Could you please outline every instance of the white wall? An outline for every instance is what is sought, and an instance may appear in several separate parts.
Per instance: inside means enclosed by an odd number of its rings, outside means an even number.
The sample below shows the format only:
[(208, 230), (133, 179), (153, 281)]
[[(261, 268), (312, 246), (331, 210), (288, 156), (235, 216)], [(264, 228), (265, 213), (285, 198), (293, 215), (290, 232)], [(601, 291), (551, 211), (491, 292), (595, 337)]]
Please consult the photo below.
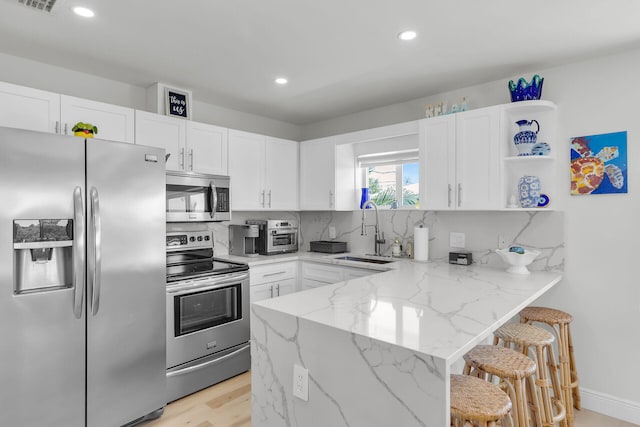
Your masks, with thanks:
[[(124, 106), (136, 109), (146, 110), (146, 88), (137, 86), (35, 61), (6, 54), (0, 53), (0, 81), (73, 96)], [(192, 110), (195, 121), (287, 139), (300, 140), (300, 127), (295, 125), (251, 114), (224, 108), (199, 101), (194, 94)]]
[[(623, 401), (636, 415), (640, 413), (640, 389), (637, 385), (640, 375), (634, 367), (640, 351), (640, 338), (638, 317), (640, 313), (640, 284), (634, 273), (633, 265), (640, 236), (640, 206), (637, 190), (640, 186), (640, 152), (637, 148), (640, 136), (638, 71), (640, 67), (640, 49), (628, 52), (545, 70), (532, 70), (524, 76), (528, 78), (537, 73), (544, 77), (543, 98), (554, 101), (559, 107), (558, 145), (565, 147), (558, 152), (559, 198), (565, 208), (565, 275), (563, 281), (538, 303), (569, 311), (575, 318), (572, 327), (581, 387), (593, 391), (596, 397), (602, 394), (612, 396), (617, 403)], [(628, 130), (629, 195), (569, 196), (569, 137), (604, 133)], [(314, 124), (303, 128), (303, 139), (307, 139), (422, 118), (425, 104), (446, 100), (451, 104), (464, 96), (468, 96), (471, 109), (510, 101), (506, 80), (502, 80)], [(640, 418), (634, 418), (633, 422), (640, 423)]]

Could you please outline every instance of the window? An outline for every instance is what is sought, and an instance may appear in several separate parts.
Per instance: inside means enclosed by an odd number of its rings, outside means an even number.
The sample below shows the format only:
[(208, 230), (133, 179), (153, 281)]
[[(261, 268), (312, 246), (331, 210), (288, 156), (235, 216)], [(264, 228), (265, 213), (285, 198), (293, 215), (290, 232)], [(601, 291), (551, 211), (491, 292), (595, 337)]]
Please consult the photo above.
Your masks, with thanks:
[(391, 208), (414, 208), (419, 206), (419, 166), (417, 149), (399, 152), (372, 154), (359, 156), (358, 161), (363, 174), (362, 179), (369, 189), (369, 199), (374, 201), (379, 206)]

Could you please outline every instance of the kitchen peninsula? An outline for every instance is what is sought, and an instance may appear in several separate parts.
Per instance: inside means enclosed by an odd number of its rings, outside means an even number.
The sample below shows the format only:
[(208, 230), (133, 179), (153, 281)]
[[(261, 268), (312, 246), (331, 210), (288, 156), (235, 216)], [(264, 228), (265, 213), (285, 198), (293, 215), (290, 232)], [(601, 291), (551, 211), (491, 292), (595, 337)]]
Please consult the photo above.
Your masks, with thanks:
[[(441, 427), (449, 424), (449, 377), (451, 365), (464, 354), (561, 280), (561, 274), (554, 272), (534, 272), (529, 275), (510, 274), (498, 269), (478, 266), (467, 267), (435, 262), (423, 263), (400, 260), (394, 270), (254, 303), (251, 308), (252, 372), (252, 425), (256, 427), (303, 426), (361, 427), (390, 426), (418, 426)], [(308, 369), (308, 402), (293, 396), (294, 364)]]

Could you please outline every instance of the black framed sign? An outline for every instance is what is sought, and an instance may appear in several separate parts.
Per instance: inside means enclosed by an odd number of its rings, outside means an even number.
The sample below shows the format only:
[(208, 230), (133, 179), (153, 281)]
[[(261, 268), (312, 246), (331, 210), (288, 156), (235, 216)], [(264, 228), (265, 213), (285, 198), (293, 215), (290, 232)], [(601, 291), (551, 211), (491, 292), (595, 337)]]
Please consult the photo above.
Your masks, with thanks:
[(171, 116), (189, 119), (190, 95), (186, 92), (169, 88), (165, 88), (165, 114)]

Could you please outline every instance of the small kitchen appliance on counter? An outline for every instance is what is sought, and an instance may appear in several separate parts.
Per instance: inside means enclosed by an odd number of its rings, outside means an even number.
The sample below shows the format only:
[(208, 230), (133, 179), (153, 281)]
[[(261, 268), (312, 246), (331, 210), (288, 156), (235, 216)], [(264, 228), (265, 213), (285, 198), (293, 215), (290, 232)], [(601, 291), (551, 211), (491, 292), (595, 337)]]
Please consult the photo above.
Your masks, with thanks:
[(252, 224), (231, 224), (229, 227), (229, 236), (230, 254), (234, 255), (250, 257), (254, 257), (259, 255), (258, 250), (257, 240), (259, 237), (259, 226)]
[(347, 252), (347, 243), (339, 241), (310, 241), (310, 252), (330, 253), (330, 254)]
[(449, 252), (449, 263), (459, 265), (471, 265), (473, 262), (472, 256), (472, 252), (463, 250)]
[(249, 265), (219, 259), (213, 256), (214, 240), (211, 232), (206, 229), (196, 231), (167, 233), (166, 238), (166, 343), (167, 347), (166, 362), (167, 403), (237, 375), (250, 369), (249, 292)]
[(294, 220), (246, 220), (247, 224), (259, 226), (259, 236), (257, 240), (258, 250), (259, 254), (264, 255), (280, 254), (298, 251), (298, 221)]

